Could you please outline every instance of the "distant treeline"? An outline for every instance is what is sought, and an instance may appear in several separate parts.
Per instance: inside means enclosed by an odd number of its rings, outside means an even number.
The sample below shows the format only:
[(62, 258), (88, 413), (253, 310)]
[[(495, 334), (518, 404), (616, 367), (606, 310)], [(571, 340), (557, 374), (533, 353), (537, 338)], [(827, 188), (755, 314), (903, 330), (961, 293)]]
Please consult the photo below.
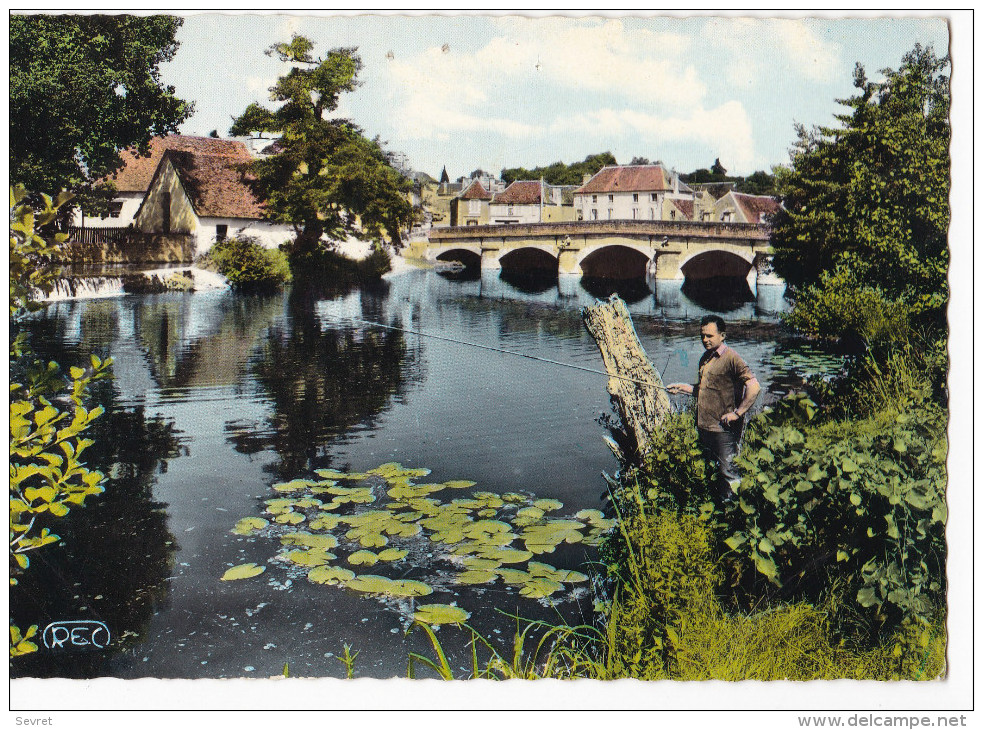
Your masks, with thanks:
[[(568, 164), (558, 161), (546, 166), (541, 166), (530, 169), (522, 167), (501, 169), (500, 177), (507, 185), (516, 180), (536, 180), (541, 178), (547, 183), (554, 185), (582, 185), (585, 174), (592, 176), (605, 166), (619, 164), (613, 154), (609, 152), (588, 155), (583, 161)], [(764, 171), (757, 171), (747, 177), (728, 175), (718, 158), (710, 168), (700, 168), (689, 173), (681, 173), (680, 177), (686, 184), (715, 183), (732, 183), (725, 188), (756, 195), (775, 195), (774, 176)], [(658, 161), (652, 163), (648, 158), (636, 156), (628, 164), (635, 165), (662, 164)]]

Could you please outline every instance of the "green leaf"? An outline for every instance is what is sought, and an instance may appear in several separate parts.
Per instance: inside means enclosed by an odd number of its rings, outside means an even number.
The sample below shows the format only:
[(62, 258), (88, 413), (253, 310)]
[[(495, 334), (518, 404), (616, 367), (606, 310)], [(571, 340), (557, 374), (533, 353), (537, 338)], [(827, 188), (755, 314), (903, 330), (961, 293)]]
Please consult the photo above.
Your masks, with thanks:
[(428, 604), (419, 606), (413, 615), (413, 618), (422, 623), (433, 625), (462, 623), (467, 620), (470, 616), (468, 612), (458, 607), (444, 604)]
[(228, 581), (246, 579), (259, 575), (266, 570), (266, 566), (259, 566), (254, 563), (246, 563), (231, 568), (226, 571), (220, 580), (224, 581)]

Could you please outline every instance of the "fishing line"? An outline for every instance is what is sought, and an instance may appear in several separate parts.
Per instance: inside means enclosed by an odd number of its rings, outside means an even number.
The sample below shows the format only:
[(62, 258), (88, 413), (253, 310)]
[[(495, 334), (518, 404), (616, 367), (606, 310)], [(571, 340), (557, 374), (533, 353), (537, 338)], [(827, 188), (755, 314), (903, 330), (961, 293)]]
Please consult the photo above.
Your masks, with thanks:
[(570, 363), (550, 359), (525, 353), (489, 346), (471, 342), (411, 329), (387, 325), (377, 322), (349, 317), (341, 320), (364, 325), (368, 325), (430, 338), (485, 350), (521, 357), (532, 360), (569, 368), (603, 376), (628, 381), (648, 387), (652, 387), (664, 390), (668, 390), (663, 386), (658, 386), (652, 383), (625, 376), (612, 374), (602, 371)]

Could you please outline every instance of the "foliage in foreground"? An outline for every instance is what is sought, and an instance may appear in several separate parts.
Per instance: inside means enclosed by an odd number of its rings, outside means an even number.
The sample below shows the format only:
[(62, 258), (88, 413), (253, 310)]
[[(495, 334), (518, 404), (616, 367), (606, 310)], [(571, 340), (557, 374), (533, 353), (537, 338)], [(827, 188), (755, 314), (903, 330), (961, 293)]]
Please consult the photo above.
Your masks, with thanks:
[(286, 255), (282, 250), (265, 248), (253, 237), (243, 236), (224, 240), (215, 243), (208, 254), (219, 273), (226, 277), (232, 287), (236, 289), (249, 290), (280, 287), (291, 279), (290, 267)]
[[(84, 505), (87, 498), (103, 491), (104, 474), (88, 469), (82, 459), (84, 450), (94, 443), (81, 435), (103, 411), (102, 407), (87, 408), (88, 386), (92, 381), (109, 376), (112, 360), (92, 356), (87, 367), (71, 367), (67, 378), (62, 375), (57, 363), (40, 363), (27, 345), (25, 336), (16, 332), (16, 322), (31, 303), (32, 291), (49, 286), (53, 275), (47, 264), (61, 240), (49, 241), (41, 228), (57, 216), (59, 204), (53, 204), (49, 197), (41, 196), (42, 207), (36, 212), (26, 201), (27, 197), (22, 189), (11, 189), (10, 230), (10, 305), (12, 332), (10, 367), (9, 539), (11, 584), (17, 584), (16, 576), (29, 567), (31, 552), (61, 539), (51, 531), (57, 518), (63, 517), (74, 507)], [(34, 625), (22, 633), (18, 626), (10, 625), (10, 654), (16, 656), (36, 650), (36, 645), (30, 640), (38, 628)]]

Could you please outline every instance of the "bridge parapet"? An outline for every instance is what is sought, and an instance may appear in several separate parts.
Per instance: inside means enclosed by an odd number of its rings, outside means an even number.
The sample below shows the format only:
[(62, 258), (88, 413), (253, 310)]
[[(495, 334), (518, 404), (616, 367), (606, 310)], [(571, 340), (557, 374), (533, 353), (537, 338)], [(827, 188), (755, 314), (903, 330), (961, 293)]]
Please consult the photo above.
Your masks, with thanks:
[(635, 236), (668, 236), (672, 238), (724, 238), (767, 242), (770, 237), (770, 229), (767, 225), (725, 222), (607, 220), (603, 221), (587, 221), (442, 227), (430, 229), (429, 238), (431, 242), (438, 244), (452, 240), (494, 238), (503, 238), (566, 236), (585, 236), (590, 237), (620, 235)]

